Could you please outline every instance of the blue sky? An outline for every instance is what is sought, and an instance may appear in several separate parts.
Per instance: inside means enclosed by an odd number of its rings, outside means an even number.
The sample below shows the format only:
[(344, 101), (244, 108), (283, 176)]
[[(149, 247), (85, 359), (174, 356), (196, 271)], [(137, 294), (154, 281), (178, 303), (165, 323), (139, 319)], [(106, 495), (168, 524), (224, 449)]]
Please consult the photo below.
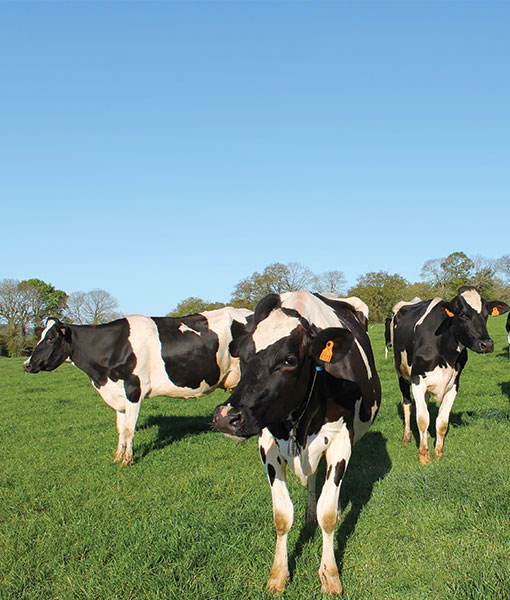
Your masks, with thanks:
[(458, 250), (495, 259), (509, 252), (508, 212), (510, 185), (510, 35), (510, 2), (416, 2), (302, 2), (0, 2), (0, 119), (1, 279), (39, 277), (68, 292), (104, 288), (116, 297), (123, 313), (165, 314), (191, 294), (212, 301), (228, 301), (236, 282), (271, 263), (297, 261), (318, 273), (334, 269), (343, 271), (350, 286), (365, 272), (384, 270), (417, 281), (424, 262)]

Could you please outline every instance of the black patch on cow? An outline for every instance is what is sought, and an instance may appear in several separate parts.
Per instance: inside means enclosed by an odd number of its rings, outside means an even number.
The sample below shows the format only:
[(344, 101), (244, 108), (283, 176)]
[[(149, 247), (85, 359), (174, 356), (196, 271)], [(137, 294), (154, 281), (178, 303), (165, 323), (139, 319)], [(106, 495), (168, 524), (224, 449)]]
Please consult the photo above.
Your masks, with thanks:
[[(207, 318), (199, 313), (182, 318), (156, 317), (152, 318), (157, 327), (162, 349), (162, 356), (169, 379), (179, 387), (198, 388), (203, 380), (210, 386), (216, 385), (220, 377), (220, 370), (216, 360), (216, 355), (219, 345), (218, 335), (209, 329)], [(194, 331), (179, 330), (182, 324)]]
[(332, 469), (332, 465), (331, 464), (328, 468), (326, 479), (329, 479)]
[(338, 487), (343, 476), (345, 471), (345, 459), (343, 459), (337, 463), (335, 467), (335, 471), (334, 482), (337, 487)]
[(266, 462), (266, 453), (263, 447), (260, 447), (260, 455), (263, 463), (265, 464)]
[(124, 386), (126, 395), (129, 401), (133, 403), (137, 403), (140, 400), (141, 392), (140, 380), (138, 376), (132, 374), (124, 380)]
[(327, 437), (324, 437), (324, 442), (326, 445), (330, 442), (329, 441)]
[(276, 473), (275, 469), (272, 464), (268, 464), (267, 467), (267, 471), (269, 478), (271, 487), (272, 486), (273, 486), (274, 481), (276, 474)]
[(281, 460), (280, 456), (277, 456), (277, 461), (280, 465), (282, 464), (282, 460)]

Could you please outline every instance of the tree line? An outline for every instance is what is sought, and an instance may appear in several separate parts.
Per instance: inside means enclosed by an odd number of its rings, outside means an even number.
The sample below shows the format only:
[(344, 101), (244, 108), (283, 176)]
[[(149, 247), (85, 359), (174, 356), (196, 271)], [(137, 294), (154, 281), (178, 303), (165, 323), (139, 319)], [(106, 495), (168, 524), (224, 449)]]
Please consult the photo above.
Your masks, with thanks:
[[(490, 259), (480, 256), (469, 257), (464, 252), (454, 252), (446, 257), (427, 260), (422, 268), (419, 281), (411, 283), (399, 274), (391, 274), (384, 271), (368, 272), (358, 277), (355, 285), (348, 289), (343, 271), (333, 270), (317, 274), (299, 263), (273, 263), (241, 280), (235, 286), (228, 304), (233, 306), (254, 309), (259, 300), (269, 293), (278, 293), (303, 289), (342, 296), (357, 296), (369, 305), (371, 322), (381, 322), (391, 313), (391, 309), (399, 300), (410, 300), (417, 296), (425, 300), (437, 296), (450, 299), (456, 295), (458, 288), (464, 285), (475, 285), (486, 300), (499, 299), (510, 303), (510, 253), (498, 259)], [(49, 315), (77, 324), (101, 324), (122, 316), (118, 311), (118, 301), (105, 290), (95, 289), (88, 292), (79, 291), (68, 294), (41, 280), (35, 278), (22, 281), (7, 279), (0, 281), (0, 355), (17, 356), (30, 353), (36, 341), (37, 329)], [(223, 307), (226, 303), (206, 300), (193, 296), (182, 300), (167, 316), (180, 316)]]

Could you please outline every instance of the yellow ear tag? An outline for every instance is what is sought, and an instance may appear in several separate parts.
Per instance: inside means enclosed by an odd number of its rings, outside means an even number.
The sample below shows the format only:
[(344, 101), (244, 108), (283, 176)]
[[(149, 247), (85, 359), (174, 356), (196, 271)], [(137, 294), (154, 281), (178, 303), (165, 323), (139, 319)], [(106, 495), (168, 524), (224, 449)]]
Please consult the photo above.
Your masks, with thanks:
[(495, 307), (492, 309), (491, 316), (495, 317), (500, 315), (500, 312), (498, 308), (496, 307)]
[(450, 309), (445, 308), (444, 311), (445, 309), (446, 314), (450, 317), (454, 317), (454, 313), (449, 310)]
[(319, 360), (321, 360), (325, 362), (330, 362), (333, 354), (333, 348), (334, 344), (333, 341), (328, 341), (322, 351), (319, 357)]

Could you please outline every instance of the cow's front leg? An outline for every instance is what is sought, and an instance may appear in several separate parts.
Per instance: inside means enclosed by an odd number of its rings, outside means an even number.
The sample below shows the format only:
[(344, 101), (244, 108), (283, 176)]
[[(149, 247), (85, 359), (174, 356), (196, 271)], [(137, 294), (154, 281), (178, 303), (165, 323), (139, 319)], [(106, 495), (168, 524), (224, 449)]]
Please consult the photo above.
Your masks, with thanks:
[(411, 410), (412, 400), (411, 402), (410, 384), (403, 377), (399, 376), (399, 385), (402, 395), (402, 407), (404, 419), (404, 431), (402, 441), (403, 444), (408, 444), (411, 440), (411, 425), (410, 427)]
[(422, 384), (412, 384), (412, 391), (416, 406), (416, 417), (419, 434), (420, 443), (419, 446), (419, 460), (421, 464), (426, 464), (430, 463), (430, 454), (428, 444), (428, 430), (430, 419), (427, 404), (426, 395), (426, 387)]
[(118, 435), (118, 443), (116, 453), (113, 460), (114, 463), (121, 461), (123, 457), (126, 445), (125, 430), (125, 411), (117, 410), (116, 413), (116, 424)]
[(266, 588), (274, 594), (282, 593), (290, 577), (288, 566), (287, 539), (293, 520), (293, 506), (287, 486), (286, 479), (286, 461), (282, 458), (273, 437), (264, 433), (259, 439), (259, 446), (261, 457), (265, 467), (271, 489), (274, 525), (277, 537), (276, 542), (275, 555), (269, 579)]
[(319, 575), (323, 593), (334, 594), (342, 594), (342, 588), (334, 552), (334, 534), (339, 515), (339, 497), (341, 484), (352, 450), (350, 436), (345, 425), (338, 436), (326, 452), (326, 460), (327, 468), (326, 477), (317, 506), (317, 520), (322, 532), (322, 554)]
[(436, 440), (434, 457), (438, 459), (442, 458), (444, 453), (444, 440), (448, 427), (451, 410), (457, 393), (457, 389), (454, 385), (444, 396), (442, 400), (436, 421)]

